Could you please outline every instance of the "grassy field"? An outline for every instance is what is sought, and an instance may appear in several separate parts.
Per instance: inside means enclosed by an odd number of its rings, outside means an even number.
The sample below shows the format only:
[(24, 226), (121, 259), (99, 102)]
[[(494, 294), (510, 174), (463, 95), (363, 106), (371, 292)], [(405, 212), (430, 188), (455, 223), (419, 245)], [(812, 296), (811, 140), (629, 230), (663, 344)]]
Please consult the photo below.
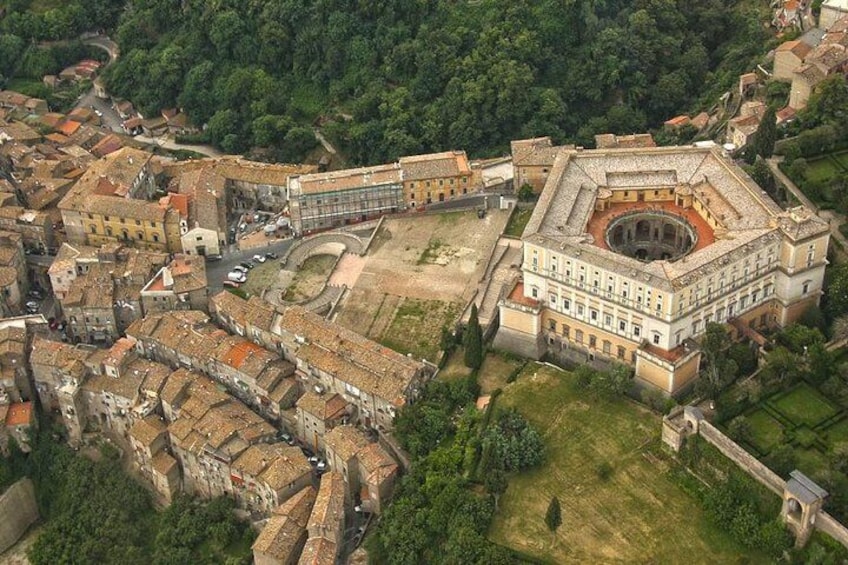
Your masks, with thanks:
[[(511, 358), (498, 352), (489, 351), (485, 357), (477, 378), (480, 388), (480, 395), (488, 395), (498, 388), (502, 389), (507, 386), (507, 379), (512, 373), (523, 365), (524, 361)], [(440, 370), (438, 378), (447, 381), (460, 379), (469, 376), (472, 370), (464, 365), (464, 351), (463, 347), (458, 347), (451, 355), (444, 367)]]
[(388, 328), (380, 341), (384, 345), (404, 354), (411, 353), (414, 357), (427, 359), (432, 362), (436, 362), (440, 348), (441, 332), (442, 327), (451, 325), (459, 314), (461, 307), (458, 303), (454, 303), (410, 298), (404, 298), (398, 307)]
[(307, 258), (301, 265), (283, 295), (283, 299), (290, 302), (296, 302), (310, 298), (318, 294), (330, 275), (338, 258), (333, 255), (322, 254)]
[(241, 285), (240, 289), (251, 295), (261, 296), (263, 290), (267, 289), (276, 281), (280, 268), (279, 262), (270, 260), (263, 263), (257, 264), (255, 268), (251, 269), (248, 273), (247, 281)]
[(533, 209), (529, 208), (527, 209), (518, 209), (512, 214), (506, 227), (503, 234), (516, 237), (521, 237), (526, 225), (532, 215)]
[[(619, 399), (609, 401), (593, 398), (576, 389), (571, 374), (536, 364), (529, 364), (517, 381), (507, 386), (499, 400), (499, 406), (515, 406), (543, 433), (547, 449), (546, 462), (541, 468), (511, 478), (490, 532), (491, 540), (551, 563), (608, 563), (615, 562), (660, 563), (725, 563), (741, 562), (746, 551), (707, 520), (697, 501), (681, 489), (666, 473), (675, 463), (657, 449), (661, 425), (660, 418), (635, 404)], [(544, 524), (545, 511), (552, 495), (561, 501), (563, 522), (554, 540)], [(599, 477), (598, 469), (603, 463), (613, 466), (612, 475), (605, 481)]]

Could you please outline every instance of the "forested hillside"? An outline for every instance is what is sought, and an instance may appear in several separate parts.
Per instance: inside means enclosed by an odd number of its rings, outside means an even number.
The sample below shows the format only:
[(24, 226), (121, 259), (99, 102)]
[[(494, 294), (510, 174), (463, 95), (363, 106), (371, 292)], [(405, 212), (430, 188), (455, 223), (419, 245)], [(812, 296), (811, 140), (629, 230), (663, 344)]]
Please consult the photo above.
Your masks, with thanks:
[(106, 73), (110, 92), (130, 99), (146, 114), (178, 104), (198, 123), (209, 123), (208, 137), (228, 151), (240, 152), (251, 146), (278, 146), (294, 142), (320, 116), (331, 119), (324, 132), (341, 144), (353, 161), (374, 163), (425, 150), (462, 148), (474, 155), (503, 153), (513, 137), (540, 135), (590, 144), (592, 134), (602, 131), (628, 133), (655, 126), (672, 115), (697, 108), (698, 102), (711, 103), (766, 50), (770, 34), (763, 25), (768, 13), (764, 0), (269, 0), (131, 0), (113, 36), (122, 48), (121, 60)]

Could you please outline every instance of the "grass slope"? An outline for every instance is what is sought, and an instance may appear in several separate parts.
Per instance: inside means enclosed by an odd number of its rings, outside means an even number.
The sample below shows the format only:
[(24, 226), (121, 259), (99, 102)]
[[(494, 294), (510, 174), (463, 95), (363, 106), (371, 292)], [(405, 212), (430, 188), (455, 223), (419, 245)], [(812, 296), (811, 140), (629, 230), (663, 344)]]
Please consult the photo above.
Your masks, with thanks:
[[(639, 406), (621, 399), (607, 400), (597, 399), (576, 388), (571, 374), (536, 364), (529, 364), (516, 382), (507, 386), (499, 400), (500, 407), (515, 406), (544, 435), (547, 451), (546, 463), (540, 468), (511, 478), (490, 532), (492, 540), (543, 560), (558, 563), (639, 562), (662, 563), (724, 563), (737, 561), (746, 551), (708, 521), (697, 501), (678, 487), (666, 472), (673, 463), (659, 451), (660, 418)], [(558, 496), (562, 506), (563, 523), (554, 541), (544, 522), (545, 511), (552, 496)], [(597, 468), (604, 462), (613, 466), (613, 474), (605, 481), (599, 479)]]

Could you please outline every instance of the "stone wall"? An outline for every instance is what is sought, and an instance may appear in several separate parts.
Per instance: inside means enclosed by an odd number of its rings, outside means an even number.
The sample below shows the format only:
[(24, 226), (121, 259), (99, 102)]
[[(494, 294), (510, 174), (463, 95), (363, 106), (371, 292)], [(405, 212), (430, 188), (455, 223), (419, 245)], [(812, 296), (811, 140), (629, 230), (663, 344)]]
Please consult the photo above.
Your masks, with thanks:
[(0, 498), (0, 514), (3, 518), (0, 522), (0, 554), (4, 552), (16, 542), (39, 517), (35, 496), (33, 483), (30, 479), (24, 478), (13, 484)]
[(763, 464), (707, 421), (701, 421), (699, 428), (700, 436), (713, 445), (727, 457), (733, 461), (754, 478), (779, 496), (783, 496), (785, 481)]
[(848, 529), (827, 513), (820, 510), (816, 516), (815, 525), (816, 528), (829, 535), (844, 546), (848, 548)]

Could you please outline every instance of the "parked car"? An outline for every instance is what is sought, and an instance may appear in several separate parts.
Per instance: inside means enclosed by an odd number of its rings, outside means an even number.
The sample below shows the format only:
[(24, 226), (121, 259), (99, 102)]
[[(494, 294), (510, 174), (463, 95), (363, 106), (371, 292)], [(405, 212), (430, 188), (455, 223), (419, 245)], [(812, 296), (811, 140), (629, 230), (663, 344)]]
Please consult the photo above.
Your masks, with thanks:
[(28, 291), (27, 296), (34, 299), (39, 300), (43, 298), (43, 293), (40, 291), (36, 289), (32, 289)]
[(327, 470), (327, 465), (325, 461), (321, 460), (319, 460), (316, 465), (316, 469), (319, 473), (323, 472)]
[(234, 281), (230, 280), (226, 280), (222, 282), (224, 287), (235, 288), (239, 288), (241, 285), (241, 283)]
[(207, 255), (206, 257), (206, 261), (209, 262), (214, 262), (221, 261), (222, 259), (222, 255), (218, 254), (216, 255)]
[(265, 254), (265, 257), (268, 259), (278, 259), (278, 254), (274, 252), (269, 252)]
[(25, 303), (25, 306), (28, 313), (33, 314), (38, 312), (40, 308), (40, 304), (36, 301), (30, 300)]
[(240, 262), (242, 263), (238, 264), (246, 269), (251, 269), (255, 266), (253, 263), (249, 262)]
[(267, 260), (265, 256), (260, 254), (257, 254), (253, 256), (253, 260), (257, 261), (259, 263), (263, 263)]
[(234, 282), (243, 283), (247, 280), (246, 274), (240, 271), (232, 271), (227, 274), (227, 278), (226, 280)]
[(233, 267), (232, 270), (235, 271), (241, 272), (246, 274), (248, 271), (248, 269), (247, 268), (242, 266), (243, 265), (237, 265)]

